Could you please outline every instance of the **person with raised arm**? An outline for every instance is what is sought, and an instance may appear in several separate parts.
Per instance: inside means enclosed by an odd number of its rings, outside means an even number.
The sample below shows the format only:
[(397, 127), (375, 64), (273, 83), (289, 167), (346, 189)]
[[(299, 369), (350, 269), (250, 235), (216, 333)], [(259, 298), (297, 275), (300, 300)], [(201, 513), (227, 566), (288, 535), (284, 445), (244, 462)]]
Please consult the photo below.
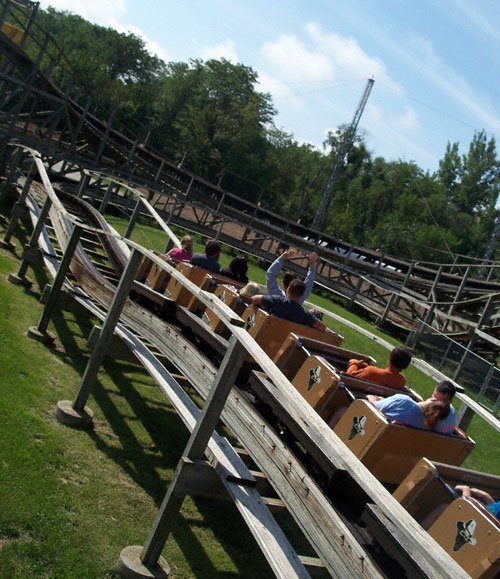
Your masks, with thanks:
[[(286, 297), (286, 291), (288, 286), (292, 280), (298, 277), (294, 274), (289, 272), (285, 273), (282, 282), (283, 289), (279, 287), (277, 279), (282, 269), (285, 260), (294, 257), (297, 253), (297, 249), (290, 248), (284, 252), (271, 264), (266, 273), (266, 281), (267, 293), (270, 295), (276, 295)], [(316, 265), (318, 257), (317, 253), (313, 252), (308, 257), (309, 265), (307, 274), (304, 281), (305, 285), (305, 292), (298, 302), (301, 304), (305, 301), (311, 292), (314, 284), (316, 269)]]
[(302, 280), (294, 279), (289, 284), (286, 291), (286, 296), (282, 295), (255, 295), (250, 298), (250, 303), (264, 308), (272, 314), (283, 319), (300, 324), (310, 326), (323, 331), (330, 331), (322, 321), (317, 318), (302, 306), (300, 301), (305, 291), (305, 284)]

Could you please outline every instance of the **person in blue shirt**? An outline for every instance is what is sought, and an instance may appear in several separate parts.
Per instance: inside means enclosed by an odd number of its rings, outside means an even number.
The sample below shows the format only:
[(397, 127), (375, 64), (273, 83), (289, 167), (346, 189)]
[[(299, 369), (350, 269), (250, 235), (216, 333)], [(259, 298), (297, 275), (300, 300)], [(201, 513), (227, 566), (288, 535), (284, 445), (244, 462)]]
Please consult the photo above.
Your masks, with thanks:
[[(277, 295), (286, 297), (286, 291), (289, 284), (292, 280), (297, 278), (294, 273), (286, 272), (282, 280), (283, 289), (280, 288), (277, 279), (284, 264), (284, 260), (289, 259), (296, 255), (297, 250), (290, 248), (284, 252), (271, 264), (266, 273), (266, 279), (267, 293), (270, 295)], [(314, 284), (316, 270), (316, 266), (318, 255), (314, 252), (309, 255), (309, 267), (306, 277), (304, 281), (306, 288), (302, 297), (300, 298), (299, 303), (302, 304), (307, 298), (311, 292)]]
[(436, 431), (444, 434), (453, 434), (454, 432), (456, 420), (456, 414), (451, 402), (456, 392), (456, 389), (452, 382), (448, 380), (443, 380), (437, 384), (430, 400), (439, 400), (445, 402), (449, 407), (449, 412), (445, 419), (440, 420), (436, 428)]
[(432, 398), (419, 402), (416, 401), (404, 394), (397, 394), (384, 398), (373, 395), (368, 395), (366, 399), (391, 420), (396, 420), (406, 425), (428, 430), (435, 431), (437, 425), (439, 421), (446, 417), (449, 411), (449, 405), (443, 401), (432, 400)]

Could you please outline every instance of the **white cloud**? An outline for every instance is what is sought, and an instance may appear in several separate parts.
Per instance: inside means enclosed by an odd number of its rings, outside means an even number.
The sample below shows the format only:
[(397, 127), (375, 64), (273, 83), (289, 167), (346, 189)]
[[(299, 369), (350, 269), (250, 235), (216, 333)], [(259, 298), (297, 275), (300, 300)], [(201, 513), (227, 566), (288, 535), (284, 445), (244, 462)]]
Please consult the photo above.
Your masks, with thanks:
[(314, 46), (309, 48), (294, 35), (281, 35), (277, 41), (273, 42), (267, 42), (263, 44), (261, 51), (265, 58), (273, 68), (279, 72), (281, 77), (289, 81), (298, 80), (304, 81), (325, 80), (331, 80), (335, 75), (335, 68), (333, 63)]
[(500, 40), (500, 32), (498, 25), (500, 15), (498, 3), (495, 1), (494, 3), (484, 0), (479, 3), (475, 3), (468, 0), (450, 0), (454, 8), (462, 13), (467, 22), (472, 22), (480, 31), (496, 40)]
[(145, 46), (149, 53), (157, 56), (166, 62), (169, 62), (171, 59), (169, 55), (163, 48), (159, 43), (148, 38), (140, 29), (133, 25), (123, 26), (116, 26), (116, 31), (127, 34), (126, 33), (130, 32), (135, 35), (140, 37), (144, 42)]
[(370, 56), (362, 49), (354, 38), (350, 37), (346, 37), (333, 33), (324, 33), (317, 23), (310, 23), (306, 25), (306, 30), (317, 51), (324, 55), (332, 64), (341, 76), (350, 78), (357, 77), (362, 77), (367, 78), (373, 76), (377, 79), (396, 87), (399, 86), (388, 77), (385, 66), (380, 59)]
[(400, 116), (396, 117), (396, 121), (399, 127), (407, 131), (414, 131), (421, 128), (417, 115), (416, 111), (411, 107), (407, 107), (405, 114)]
[[(426, 165), (432, 165), (435, 161), (435, 156), (426, 148), (420, 145), (414, 134), (420, 127), (413, 110), (408, 109), (405, 116), (389, 115), (386, 110), (382, 110), (379, 106), (368, 103), (365, 114), (365, 124), (369, 125), (370, 129), (367, 141), (373, 140), (377, 142), (377, 151), (385, 156), (387, 161), (399, 158), (408, 161), (413, 160), (424, 161)], [(383, 151), (391, 151), (389, 154)]]
[(259, 87), (258, 88), (260, 92), (271, 93), (275, 99), (286, 100), (291, 104), (296, 106), (300, 104), (300, 100), (295, 97), (287, 83), (277, 78), (266, 73), (259, 73), (258, 79), (259, 83)]
[(225, 58), (227, 60), (235, 64), (238, 62), (238, 58), (237, 53), (234, 42), (230, 39), (227, 39), (225, 42), (217, 44), (213, 46), (209, 46), (205, 47), (201, 50), (201, 58), (204, 60)]
[[(359, 128), (372, 135), (383, 129), (383, 134), (404, 132), (408, 136), (422, 130), (415, 109), (409, 106), (408, 99), (400, 84), (391, 78), (383, 61), (365, 52), (355, 38), (324, 32), (317, 23), (309, 23), (304, 27), (305, 35), (300, 38), (295, 35), (282, 35), (272, 42), (262, 44), (261, 53), (265, 60), (261, 70), (267, 68), (271, 73), (259, 73), (262, 89), (272, 94), (279, 110), (284, 104), (289, 111), (292, 104), (296, 114), (302, 115), (302, 124), (316, 125), (336, 123), (340, 125), (350, 122), (361, 97), (363, 81), (371, 77), (392, 89), (392, 96), (365, 110)], [(298, 90), (294, 83), (307, 83)]]
[(412, 43), (413, 50), (404, 53), (404, 58), (427, 79), (444, 92), (454, 101), (458, 103), (483, 122), (496, 131), (500, 130), (500, 120), (484, 97), (472, 88), (464, 77), (450, 67), (435, 53), (432, 43), (421, 38), (415, 38)]

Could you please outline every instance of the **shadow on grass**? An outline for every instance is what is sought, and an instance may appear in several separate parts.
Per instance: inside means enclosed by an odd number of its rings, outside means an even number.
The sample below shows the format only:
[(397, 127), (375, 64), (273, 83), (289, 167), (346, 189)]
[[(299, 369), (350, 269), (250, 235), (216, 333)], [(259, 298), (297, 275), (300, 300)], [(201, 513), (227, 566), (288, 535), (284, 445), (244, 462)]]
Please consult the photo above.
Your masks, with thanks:
[[(105, 387), (99, 379), (93, 384), (90, 404), (96, 403), (107, 426), (119, 440), (119, 445), (110, 444), (106, 434), (98, 428), (87, 433), (97, 449), (116, 464), (160, 506), (169, 484), (168, 471), (173, 472), (183, 452), (189, 436), (188, 431), (166, 398), (160, 400), (161, 391), (139, 365), (106, 357), (101, 367), (113, 384)], [(176, 518), (171, 535), (195, 573), (195, 577), (259, 577), (272, 576), (265, 559), (254, 546), (254, 540), (233, 504), (201, 498), (192, 498), (200, 517), (194, 521), (182, 511)], [(93, 326), (93, 317), (83, 310), (67, 312), (56, 309), (52, 317), (51, 322), (62, 347), (53, 349), (53, 354), (63, 362), (72, 366), (79, 376), (83, 375), (90, 355), (83, 342)], [(224, 554), (238, 571), (232, 572), (219, 571), (213, 555), (199, 538), (207, 535), (208, 529), (220, 546), (215, 548)], [(35, 265), (33, 269), (37, 284), (41, 287), (50, 282), (42, 267)], [(137, 435), (134, 429), (134, 423), (140, 423), (146, 430), (149, 438)], [(33, 297), (39, 299), (41, 293), (36, 289), (26, 291)], [(144, 539), (151, 529), (144, 528)], [(74, 384), (75, 396), (79, 385)]]
[[(151, 496), (159, 509), (170, 482), (157, 475), (159, 469), (175, 470), (189, 437), (189, 432), (167, 401), (158, 400), (156, 393), (146, 391), (158, 388), (153, 383), (145, 381), (138, 387), (135, 379), (130, 379), (126, 374), (132, 367), (128, 363), (106, 359), (103, 366), (117, 390), (109, 393), (100, 383), (93, 389), (93, 397), (114, 433), (119, 437), (123, 449), (112, 448), (96, 431), (89, 433), (99, 451), (104, 453), (123, 468), (131, 478)], [(190, 563), (197, 577), (204, 578), (229, 576), (258, 577), (272, 576), (264, 557), (254, 548), (248, 548), (254, 541), (233, 504), (219, 501), (192, 497), (202, 521), (192, 521), (180, 512), (174, 523), (171, 535)], [(207, 533), (203, 529), (210, 529), (218, 543), (237, 569), (238, 573), (219, 572), (196, 533), (203, 535)], [(123, 416), (115, 401), (117, 397), (128, 405), (133, 415), (146, 429), (154, 446), (146, 445), (139, 440), (127, 422), (131, 419)], [(145, 537), (150, 530), (145, 529)], [(248, 547), (241, 549), (242, 544)]]

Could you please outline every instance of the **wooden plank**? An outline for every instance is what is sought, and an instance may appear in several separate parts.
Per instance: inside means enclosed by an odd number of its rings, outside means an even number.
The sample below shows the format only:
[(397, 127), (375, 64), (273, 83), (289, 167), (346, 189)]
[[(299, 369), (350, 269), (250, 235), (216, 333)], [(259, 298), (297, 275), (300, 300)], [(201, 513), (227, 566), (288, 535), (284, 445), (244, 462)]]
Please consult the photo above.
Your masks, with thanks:
[(178, 306), (175, 313), (177, 320), (183, 325), (192, 329), (194, 333), (208, 344), (216, 351), (221, 354), (224, 354), (228, 346), (228, 340), (217, 334), (212, 331), (209, 326), (202, 322), (200, 318), (186, 308)]
[(367, 503), (361, 519), (366, 523), (367, 529), (376, 539), (389, 556), (395, 558), (403, 568), (406, 576), (411, 579), (421, 579), (422, 575), (422, 566), (424, 563), (422, 554), (419, 550), (415, 548), (415, 543), (407, 537), (402, 535), (400, 531), (384, 513), (378, 505)]

